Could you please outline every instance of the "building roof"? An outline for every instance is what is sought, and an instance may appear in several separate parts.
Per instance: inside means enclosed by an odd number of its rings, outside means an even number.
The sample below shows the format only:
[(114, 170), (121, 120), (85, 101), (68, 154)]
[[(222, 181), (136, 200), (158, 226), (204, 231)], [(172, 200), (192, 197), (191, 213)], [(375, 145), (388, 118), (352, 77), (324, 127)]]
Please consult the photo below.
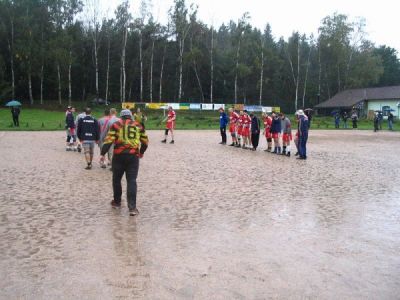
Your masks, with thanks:
[(371, 88), (357, 89), (351, 89), (340, 92), (330, 99), (315, 106), (315, 108), (346, 108), (351, 107), (361, 101), (368, 100), (391, 100), (400, 99), (400, 86), (390, 86), (388, 87)]

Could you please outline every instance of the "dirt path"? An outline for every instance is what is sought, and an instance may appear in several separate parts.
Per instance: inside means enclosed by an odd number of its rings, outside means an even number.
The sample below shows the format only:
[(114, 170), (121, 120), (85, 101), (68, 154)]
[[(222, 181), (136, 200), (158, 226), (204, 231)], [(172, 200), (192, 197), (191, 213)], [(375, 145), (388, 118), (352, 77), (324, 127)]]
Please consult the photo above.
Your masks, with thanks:
[(309, 158), (306, 162), (265, 153), (261, 150), (255, 152), (219, 145), (218, 131), (182, 131), (177, 134), (176, 145), (160, 144), (162, 132), (150, 132), (150, 147), (140, 166), (138, 207), (141, 213), (138, 217), (129, 217), (125, 201), (122, 211), (111, 210), (111, 171), (100, 169), (97, 163), (92, 171), (86, 171), (82, 154), (65, 152), (63, 132), (0, 132), (0, 200), (0, 299), (100, 299), (123, 298), (168, 299), (258, 299), (271, 298), (366, 299), (396, 299), (400, 291), (400, 134), (359, 131), (312, 131), (309, 143)]

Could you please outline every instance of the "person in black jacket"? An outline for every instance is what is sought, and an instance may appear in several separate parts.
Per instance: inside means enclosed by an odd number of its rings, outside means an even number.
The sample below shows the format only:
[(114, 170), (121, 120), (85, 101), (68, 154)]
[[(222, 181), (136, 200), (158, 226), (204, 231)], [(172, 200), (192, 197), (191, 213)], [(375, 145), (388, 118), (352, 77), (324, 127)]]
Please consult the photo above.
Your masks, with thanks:
[(77, 134), (79, 139), (82, 144), (84, 150), (85, 158), (88, 166), (84, 169), (90, 170), (92, 167), (92, 163), (94, 152), (94, 148), (95, 144), (98, 144), (100, 137), (100, 130), (98, 122), (95, 118), (91, 116), (91, 108), (86, 108), (85, 112), (86, 116), (78, 121), (78, 125)]
[(250, 115), (251, 119), (251, 140), (253, 148), (253, 149), (251, 150), (256, 151), (257, 148), (259, 143), (260, 131), (260, 122), (256, 115), (255, 116), (252, 112)]

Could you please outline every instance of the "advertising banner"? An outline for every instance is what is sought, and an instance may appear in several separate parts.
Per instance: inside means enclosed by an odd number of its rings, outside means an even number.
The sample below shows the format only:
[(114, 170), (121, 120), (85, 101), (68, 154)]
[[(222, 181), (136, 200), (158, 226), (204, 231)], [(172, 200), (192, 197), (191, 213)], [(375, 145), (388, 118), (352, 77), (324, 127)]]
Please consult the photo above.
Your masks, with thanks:
[(163, 109), (167, 108), (167, 103), (147, 103), (146, 106), (146, 108), (151, 109)]
[(122, 109), (127, 109), (131, 110), (129, 109), (134, 109), (135, 107), (135, 103), (129, 102), (123, 102), (121, 105)]
[(262, 111), (262, 107), (261, 106), (251, 105), (246, 105), (245, 107), (245, 111), (246, 110), (250, 112), (260, 112)]
[(178, 109), (183, 110), (189, 110), (190, 106), (190, 104), (188, 103), (180, 103), (180, 108)]
[(213, 104), (201, 104), (201, 109), (204, 110), (213, 110)]
[(192, 110), (201, 110), (201, 104), (197, 103), (190, 103), (189, 109)]
[(280, 107), (273, 107), (273, 111), (277, 113), (280, 113), (281, 110)]
[(271, 113), (272, 111), (272, 107), (267, 107), (263, 106), (262, 108), (262, 112), (267, 113)]
[(167, 109), (170, 105), (171, 106), (173, 110), (179, 110), (180, 108), (180, 104), (178, 103), (168, 103)]
[(225, 111), (225, 104), (214, 104), (214, 105), (213, 109), (216, 110), (220, 110), (218, 109), (223, 108)]

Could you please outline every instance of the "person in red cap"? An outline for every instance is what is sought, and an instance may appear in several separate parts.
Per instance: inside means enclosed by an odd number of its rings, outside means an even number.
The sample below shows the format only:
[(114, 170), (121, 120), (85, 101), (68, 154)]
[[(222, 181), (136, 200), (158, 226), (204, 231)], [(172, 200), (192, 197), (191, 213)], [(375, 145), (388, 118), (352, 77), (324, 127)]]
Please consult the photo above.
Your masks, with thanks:
[(165, 137), (163, 141), (162, 139), (162, 143), (166, 143), (167, 142), (168, 134), (169, 130), (171, 133), (171, 140), (170, 144), (174, 144), (174, 131), (176, 123), (176, 114), (174, 110), (173, 110), (171, 106), (169, 106), (168, 109), (168, 114), (165, 120), (164, 118), (164, 121), (166, 121)]

